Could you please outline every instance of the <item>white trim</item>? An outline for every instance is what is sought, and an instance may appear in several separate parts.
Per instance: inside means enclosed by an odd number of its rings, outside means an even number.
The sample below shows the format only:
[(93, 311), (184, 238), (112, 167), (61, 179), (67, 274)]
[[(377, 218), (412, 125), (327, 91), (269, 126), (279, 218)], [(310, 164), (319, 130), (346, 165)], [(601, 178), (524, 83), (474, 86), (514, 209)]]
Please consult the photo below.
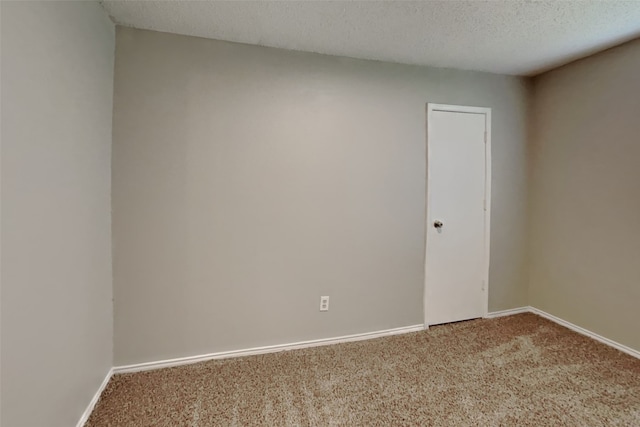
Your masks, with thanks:
[(77, 427), (83, 427), (88, 420), (98, 401), (100, 397), (114, 373), (114, 368), (111, 368), (108, 372), (100, 386), (82, 415), (76, 426)]
[(491, 108), (482, 108), (485, 112), (485, 253), (484, 290), (485, 294), (484, 311), (485, 316), (488, 314), (489, 296), (489, 283), (490, 255), (491, 201), (492, 173), (492, 155), (491, 148), (492, 132), (491, 127), (492, 123), (491, 112)]
[(299, 349), (343, 343), (370, 339), (419, 331), (425, 330), (422, 324), (409, 326), (372, 332), (356, 334), (332, 338), (319, 339), (286, 344), (273, 345), (240, 350), (236, 350), (213, 353), (151, 362), (147, 362), (122, 366), (114, 367), (112, 372), (116, 374), (145, 371), (196, 363), (211, 360), (254, 355)]
[(634, 349), (619, 343), (579, 326), (539, 309), (531, 306), (517, 308), (511, 309), (488, 313), (487, 318), (494, 318), (530, 312), (553, 322), (559, 325), (609, 346), (634, 357), (640, 359), (640, 351)]
[[(222, 352), (151, 362), (115, 367), (110, 370), (78, 422), (77, 427), (83, 427), (90, 415), (111, 378), (115, 374), (145, 371), (189, 364), (210, 360), (253, 355), (313, 347), (378, 338), (388, 336), (421, 331), (425, 329), (423, 324), (404, 327), (332, 338), (305, 341), (294, 343), (259, 347), (248, 349)], [(555, 323), (621, 351), (634, 357), (640, 359), (640, 352), (631, 348), (604, 337), (531, 306), (517, 308), (487, 313), (486, 318), (494, 318), (530, 312), (547, 319)]]
[(485, 203), (484, 207), (485, 213), (485, 225), (484, 229), (485, 241), (483, 281), (484, 302), (483, 313), (483, 317), (488, 317), (489, 274), (490, 258), (490, 236), (491, 202), (491, 114), (491, 108), (428, 103), (426, 124), (427, 130), (427, 156), (426, 160), (427, 172), (426, 193), (425, 246), (425, 253), (424, 268), (425, 276), (423, 300), (424, 329), (428, 329), (427, 309), (428, 289), (426, 280), (427, 274), (427, 252), (426, 247), (428, 228), (432, 221), (430, 209), (430, 193), (429, 188), (431, 180), (431, 168), (429, 168), (429, 155), (430, 129), (431, 115), (435, 111), (459, 112), (485, 115)]
[(504, 310), (486, 313), (488, 314), (484, 317), (487, 318), (494, 318), (513, 315), (517, 314), (526, 313), (531, 311), (531, 307), (525, 306), (523, 307), (516, 308)]
[(616, 349), (634, 357), (640, 359), (640, 351), (631, 348), (583, 328), (572, 323), (552, 315), (534, 307), (529, 307), (529, 311), (565, 327)]

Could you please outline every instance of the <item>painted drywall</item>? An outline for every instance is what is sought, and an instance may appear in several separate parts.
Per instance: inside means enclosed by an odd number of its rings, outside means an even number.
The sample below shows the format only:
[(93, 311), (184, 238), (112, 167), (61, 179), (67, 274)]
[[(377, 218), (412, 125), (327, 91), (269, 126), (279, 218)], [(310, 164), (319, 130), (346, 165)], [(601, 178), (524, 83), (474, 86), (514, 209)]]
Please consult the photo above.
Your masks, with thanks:
[[(117, 27), (113, 145), (113, 233), (114, 255), (115, 365), (119, 365), (367, 332), (422, 323), (425, 233), (426, 103), (431, 102), (491, 107), (493, 111), (493, 190), (490, 289), (490, 311), (526, 306), (528, 272), (526, 268), (527, 194), (526, 126), (529, 87), (526, 79), (489, 74), (426, 68), (311, 54)], [(319, 296), (331, 296), (330, 312), (319, 313)]]
[(534, 132), (531, 147), (531, 227), (530, 304), (563, 319), (632, 348), (640, 351), (640, 313), (637, 308), (640, 300), (640, 145), (640, 85), (638, 80), (640, 67), (640, 39), (536, 77), (534, 81)]
[(76, 424), (112, 365), (112, 292), (110, 206), (110, 165), (115, 29), (106, 14), (96, 2), (2, 2), (1, 34), (2, 38), (2, 142), (1, 165), (2, 203), (1, 386), (2, 427), (68, 426)]

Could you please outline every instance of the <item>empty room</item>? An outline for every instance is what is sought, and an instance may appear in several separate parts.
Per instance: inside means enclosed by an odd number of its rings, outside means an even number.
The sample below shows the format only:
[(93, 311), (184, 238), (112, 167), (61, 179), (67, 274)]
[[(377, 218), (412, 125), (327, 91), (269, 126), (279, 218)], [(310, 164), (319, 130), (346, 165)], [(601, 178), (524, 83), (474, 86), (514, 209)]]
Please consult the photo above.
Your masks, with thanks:
[(340, 426), (640, 426), (640, 1), (193, 1), (90, 0), (84, 1), (0, 1), (1, 70), (0, 225), (0, 421), (1, 427)]

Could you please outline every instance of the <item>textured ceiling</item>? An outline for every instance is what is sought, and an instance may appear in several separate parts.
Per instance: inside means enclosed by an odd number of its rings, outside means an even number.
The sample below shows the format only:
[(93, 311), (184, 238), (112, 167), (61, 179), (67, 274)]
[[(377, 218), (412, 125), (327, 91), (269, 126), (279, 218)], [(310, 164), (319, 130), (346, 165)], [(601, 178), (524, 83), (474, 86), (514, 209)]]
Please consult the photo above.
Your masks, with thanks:
[(520, 1), (512, 0), (478, 1), (388, 1), (384, 2), (322, 1), (275, 2), (265, 1), (246, 2), (238, 1), (107, 1), (101, 2), (116, 23), (132, 27), (281, 48), (403, 63), (476, 70), (505, 74), (532, 75), (617, 44), (640, 35), (640, 1)]

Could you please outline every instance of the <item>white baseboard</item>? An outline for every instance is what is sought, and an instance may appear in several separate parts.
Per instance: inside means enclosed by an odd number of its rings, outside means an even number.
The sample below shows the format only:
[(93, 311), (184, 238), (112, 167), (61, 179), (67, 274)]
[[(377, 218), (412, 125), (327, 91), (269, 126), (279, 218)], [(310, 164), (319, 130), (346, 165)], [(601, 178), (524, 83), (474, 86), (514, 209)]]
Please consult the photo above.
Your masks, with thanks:
[(513, 315), (518, 314), (525, 313), (530, 311), (530, 307), (526, 306), (522, 307), (504, 310), (492, 312), (489, 312), (486, 317), (487, 318), (494, 318)]
[(552, 315), (534, 307), (529, 307), (529, 311), (554, 322), (567, 328), (605, 344), (634, 357), (640, 359), (640, 351), (631, 348), (595, 333), (562, 319)]
[(534, 307), (528, 306), (517, 308), (488, 313), (486, 318), (494, 318), (529, 312), (536, 314), (551, 321), (576, 332), (589, 337), (595, 340), (617, 349), (636, 358), (640, 359), (640, 351), (631, 348), (607, 338), (560, 318)]
[(322, 346), (370, 339), (413, 332), (425, 330), (423, 324), (378, 331), (331, 338), (304, 341), (293, 343), (257, 347), (248, 349), (227, 351), (158, 361), (141, 363), (115, 367), (113, 369), (114, 374), (145, 371), (196, 363), (217, 359), (248, 356), (269, 353)]
[[(370, 339), (413, 332), (421, 331), (425, 329), (423, 324), (378, 331), (331, 338), (303, 341), (294, 343), (266, 346), (247, 349), (221, 352), (150, 362), (115, 367), (110, 370), (79, 421), (76, 427), (83, 427), (89, 417), (111, 377), (115, 374), (145, 371), (196, 363), (210, 360), (254, 355), (336, 344)], [(530, 312), (536, 314), (553, 322), (619, 350), (636, 358), (640, 359), (640, 351), (633, 349), (585, 329), (534, 307), (528, 306), (488, 313), (486, 318), (494, 318)]]
[(112, 376), (113, 376), (114, 370), (112, 367), (108, 372), (100, 386), (82, 415), (76, 426), (77, 427), (83, 427), (89, 418), (94, 408)]
[[(185, 365), (211, 360), (254, 355), (284, 351), (357, 341), (412, 332), (420, 331), (426, 329), (422, 324), (366, 333), (356, 334), (338, 337), (305, 341), (221, 352), (156, 361), (113, 367), (112, 374), (138, 372)], [(530, 312), (545, 318), (579, 333), (587, 336), (637, 358), (640, 358), (640, 352), (587, 330), (536, 308), (526, 306), (517, 308), (487, 313), (487, 318), (494, 318)]]

